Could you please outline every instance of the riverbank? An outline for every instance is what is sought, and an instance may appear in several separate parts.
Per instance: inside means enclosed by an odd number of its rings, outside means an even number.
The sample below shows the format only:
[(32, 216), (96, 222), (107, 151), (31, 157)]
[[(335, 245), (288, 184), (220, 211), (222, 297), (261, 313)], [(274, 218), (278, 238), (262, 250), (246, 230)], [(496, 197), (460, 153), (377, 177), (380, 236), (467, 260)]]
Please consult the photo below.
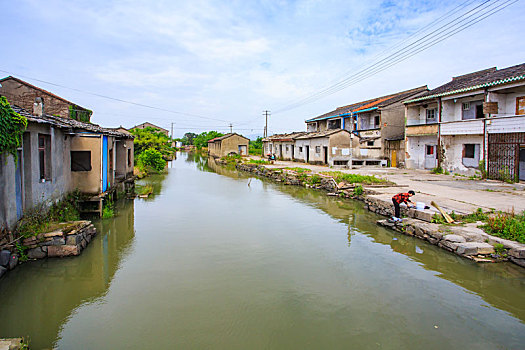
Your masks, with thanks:
[[(512, 241), (489, 235), (477, 227), (481, 222), (457, 225), (448, 225), (431, 223), (437, 212), (431, 209), (421, 210), (402, 208), (402, 213), (409, 218), (400, 223), (391, 223), (386, 220), (380, 220), (376, 223), (401, 233), (423, 239), (434, 245), (476, 262), (496, 262), (509, 261), (525, 268), (525, 244)], [(360, 200), (364, 202), (367, 209), (378, 214), (389, 217), (393, 215), (390, 197), (396, 193), (407, 190), (408, 185), (401, 186), (387, 177), (380, 177), (382, 182), (376, 183), (353, 183), (337, 182), (332, 176), (326, 175), (327, 167), (314, 166), (289, 162), (277, 162), (273, 164), (234, 162), (236, 169), (271, 179), (287, 185), (295, 185), (308, 187), (326, 191), (328, 195)], [(472, 207), (470, 211), (459, 210), (454, 212), (466, 215), (473, 212), (477, 209)], [(418, 192), (418, 202), (421, 190), (412, 183), (410, 187)], [(459, 202), (462, 208), (474, 206), (469, 203)], [(227, 165), (227, 161), (217, 159), (218, 164)], [(439, 200), (439, 204), (453, 202), (450, 197), (448, 201)], [(366, 175), (361, 172), (360, 176), (368, 176), (370, 172)], [(310, 171), (300, 171), (301, 167)], [(448, 209), (447, 205), (442, 205)]]

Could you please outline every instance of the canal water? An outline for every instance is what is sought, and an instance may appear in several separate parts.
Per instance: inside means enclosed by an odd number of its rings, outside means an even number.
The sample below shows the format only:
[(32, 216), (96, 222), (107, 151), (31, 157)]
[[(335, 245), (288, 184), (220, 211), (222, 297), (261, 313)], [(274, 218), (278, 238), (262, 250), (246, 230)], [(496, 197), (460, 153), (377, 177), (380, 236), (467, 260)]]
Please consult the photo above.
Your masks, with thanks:
[(181, 154), (170, 164), (168, 174), (142, 179), (137, 185), (154, 184), (154, 194), (149, 198), (119, 203), (116, 218), (95, 222), (99, 233), (80, 257), (38, 261), (24, 264), (0, 280), (0, 337), (30, 336), (32, 349), (52, 348), (63, 349), (444, 349), (523, 349), (525, 342), (525, 272), (511, 264), (480, 265), (458, 257), (417, 239), (400, 235), (377, 226), (374, 222), (380, 217), (364, 210), (361, 203), (329, 197), (319, 191), (275, 184), (216, 166), (200, 156)]

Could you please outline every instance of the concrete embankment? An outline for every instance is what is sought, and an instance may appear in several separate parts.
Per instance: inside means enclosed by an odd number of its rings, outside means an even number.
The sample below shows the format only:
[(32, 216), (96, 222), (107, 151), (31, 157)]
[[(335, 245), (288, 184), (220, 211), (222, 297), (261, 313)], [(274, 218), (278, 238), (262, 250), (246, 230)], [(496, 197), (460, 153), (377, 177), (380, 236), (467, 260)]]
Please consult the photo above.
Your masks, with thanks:
[[(22, 240), (21, 245), (28, 249), (23, 253), (25, 259), (41, 259), (49, 257), (62, 257), (79, 255), (81, 252), (89, 243), (96, 234), (96, 229), (90, 221), (74, 221), (60, 224), (55, 230), (48, 232), (39, 234)], [(0, 247), (0, 277), (9, 270), (14, 269), (22, 260), (18, 250), (12, 241)]]
[[(402, 208), (402, 213), (407, 217), (400, 223), (393, 223), (386, 220), (378, 220), (378, 224), (404, 234), (417, 237), (451, 252), (477, 262), (495, 262), (510, 261), (525, 268), (525, 245), (490, 235), (477, 227), (482, 222), (459, 225), (439, 225), (431, 222), (435, 212), (428, 210), (419, 210)], [(356, 184), (338, 183), (330, 176), (316, 173), (314, 174), (298, 173), (292, 169), (280, 168), (271, 168), (256, 164), (244, 163), (236, 163), (235, 167), (239, 170), (248, 172), (288, 185), (298, 185), (327, 191), (329, 195), (355, 199), (363, 201), (367, 209), (378, 214), (389, 217), (393, 215), (393, 208), (392, 203), (374, 196), (374, 185), (363, 185), (363, 192), (354, 191)], [(227, 164), (223, 161), (216, 160), (220, 164)]]

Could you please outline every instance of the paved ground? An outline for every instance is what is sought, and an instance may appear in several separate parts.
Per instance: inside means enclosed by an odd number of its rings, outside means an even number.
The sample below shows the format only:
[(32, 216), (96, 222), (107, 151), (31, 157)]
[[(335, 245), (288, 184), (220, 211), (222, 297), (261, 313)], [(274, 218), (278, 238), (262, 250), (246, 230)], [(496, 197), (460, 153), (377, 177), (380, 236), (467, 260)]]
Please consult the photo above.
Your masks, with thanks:
[(333, 170), (339, 170), (343, 172), (365, 175), (374, 175), (388, 180), (398, 185), (394, 187), (372, 188), (377, 194), (372, 196), (388, 201), (394, 194), (412, 189), (417, 193), (413, 200), (428, 204), (433, 200), (448, 212), (454, 211), (460, 214), (470, 213), (479, 208), (486, 210), (491, 209), (520, 212), (525, 210), (525, 183), (511, 184), (493, 180), (473, 180), (462, 176), (444, 175), (437, 175), (425, 170), (413, 170), (392, 168), (364, 167), (357, 169), (331, 169), (326, 166), (319, 166), (302, 163), (286, 161), (277, 161), (272, 165), (267, 165), (272, 168), (295, 167), (309, 168), (314, 172)]

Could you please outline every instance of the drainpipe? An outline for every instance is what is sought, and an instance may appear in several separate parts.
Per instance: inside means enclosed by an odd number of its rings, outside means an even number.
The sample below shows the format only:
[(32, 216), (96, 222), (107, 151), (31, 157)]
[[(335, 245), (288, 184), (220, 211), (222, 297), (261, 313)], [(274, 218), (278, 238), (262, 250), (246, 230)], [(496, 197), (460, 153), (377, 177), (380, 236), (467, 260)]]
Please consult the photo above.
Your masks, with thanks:
[(437, 147), (438, 157), (438, 167), (441, 167), (442, 159), (442, 155), (441, 136), (441, 132), (442, 112), (442, 101), (440, 97), (438, 99), (438, 143)]
[[(487, 119), (484, 115), (483, 122), (483, 157), (485, 174), (489, 173), (488, 172), (488, 152), (487, 141), (488, 137), (486, 123)], [(485, 98), (485, 102), (489, 102), (489, 98), (488, 91), (486, 88), (484, 91)], [(489, 117), (490, 119), (490, 115), (489, 113)]]

